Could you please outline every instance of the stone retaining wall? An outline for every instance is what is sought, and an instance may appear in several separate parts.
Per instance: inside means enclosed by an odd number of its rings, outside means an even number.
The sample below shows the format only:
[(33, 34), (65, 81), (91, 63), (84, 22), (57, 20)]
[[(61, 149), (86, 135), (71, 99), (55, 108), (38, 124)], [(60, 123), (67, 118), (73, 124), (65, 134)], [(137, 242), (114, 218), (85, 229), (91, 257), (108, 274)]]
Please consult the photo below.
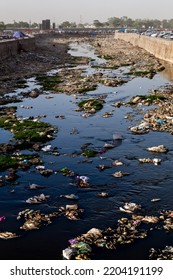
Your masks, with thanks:
[(116, 32), (115, 35), (115, 39), (120, 39), (129, 42), (134, 45), (140, 47), (144, 49), (155, 56), (156, 57), (163, 60), (173, 63), (173, 41), (170, 41), (165, 39), (159, 38), (155, 38), (141, 35), (129, 33), (120, 33)]
[(0, 41), (0, 59), (2, 60), (12, 56), (14, 56), (18, 53), (23, 50), (24, 51), (30, 51), (34, 50), (36, 46), (35, 45), (35, 38), (25, 38), (21, 39), (16, 39), (12, 40)]

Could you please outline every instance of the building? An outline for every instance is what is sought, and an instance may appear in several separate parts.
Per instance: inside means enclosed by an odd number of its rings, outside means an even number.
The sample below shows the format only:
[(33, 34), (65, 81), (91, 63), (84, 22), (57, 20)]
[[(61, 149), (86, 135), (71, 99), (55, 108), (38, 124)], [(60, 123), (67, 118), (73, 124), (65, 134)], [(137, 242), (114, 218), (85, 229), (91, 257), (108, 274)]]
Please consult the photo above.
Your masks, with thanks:
[(50, 19), (45, 19), (47, 20), (42, 20), (42, 30), (50, 30), (51, 28)]

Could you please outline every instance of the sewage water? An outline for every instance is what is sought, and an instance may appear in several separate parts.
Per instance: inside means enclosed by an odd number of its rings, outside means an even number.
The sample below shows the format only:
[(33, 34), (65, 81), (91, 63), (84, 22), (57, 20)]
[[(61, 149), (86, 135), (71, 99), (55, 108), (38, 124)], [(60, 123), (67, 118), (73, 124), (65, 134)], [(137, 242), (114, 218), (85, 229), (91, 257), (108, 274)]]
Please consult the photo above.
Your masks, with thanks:
[[(0, 223), (0, 231), (9, 231), (19, 233), (21, 237), (8, 240), (0, 240), (1, 259), (62, 259), (62, 250), (69, 245), (68, 240), (84, 233), (94, 227), (104, 229), (109, 227), (116, 228), (118, 219), (122, 217), (129, 217), (127, 213), (123, 213), (118, 209), (126, 202), (134, 202), (141, 205), (144, 212), (149, 215), (157, 215), (163, 209), (172, 209), (172, 189), (173, 175), (172, 171), (173, 155), (173, 136), (167, 133), (152, 132), (141, 135), (134, 135), (130, 133), (129, 126), (133, 126), (140, 122), (141, 116), (138, 112), (129, 107), (114, 108), (112, 104), (118, 101), (128, 101), (133, 96), (139, 94), (147, 94), (152, 90), (157, 89), (171, 83), (171, 79), (159, 74), (152, 79), (142, 78), (127, 78), (127, 83), (117, 87), (107, 87), (99, 84), (97, 90), (81, 95), (52, 94), (51, 92), (46, 92), (34, 99), (25, 97), (22, 102), (14, 104), (17, 108), (17, 115), (23, 118), (39, 116), (41, 121), (49, 122), (58, 129), (54, 139), (48, 143), (53, 147), (57, 147), (60, 155), (56, 156), (43, 151), (39, 152), (46, 168), (58, 171), (66, 167), (83, 176), (88, 176), (91, 188), (81, 188), (74, 186), (72, 178), (63, 176), (61, 172), (56, 172), (48, 177), (41, 176), (33, 166), (27, 171), (18, 171), (19, 177), (15, 184), (10, 184), (0, 188), (0, 215), (6, 217), (5, 221)], [(114, 250), (95, 248), (91, 259), (148, 259), (149, 248), (163, 248), (167, 245), (173, 245), (173, 233), (168, 234), (161, 230), (154, 230), (149, 232), (147, 238), (136, 240), (131, 244), (126, 244)], [(16, 219), (18, 212), (28, 208), (45, 212), (55, 211), (61, 206), (76, 203), (59, 196), (72, 193), (79, 196), (78, 206), (84, 210), (81, 220), (72, 221), (63, 216), (55, 218), (52, 224), (42, 227), (38, 230), (26, 231), (20, 230), (21, 222)], [(105, 103), (103, 109), (95, 114), (87, 118), (83, 118), (81, 112), (75, 111), (80, 100), (99, 96), (105, 96)], [(115, 147), (87, 162), (81, 154), (81, 146), (88, 143), (91, 149), (101, 150), (105, 143), (113, 143), (113, 137), (116, 133), (123, 136), (122, 140), (117, 141)], [(137, 159), (152, 156), (145, 148), (156, 145), (164, 144), (169, 150), (168, 154), (159, 154), (162, 164), (157, 166), (148, 164), (140, 165)], [(97, 64), (104, 64), (104, 60), (99, 59), (90, 45), (84, 43), (80, 44), (75, 43), (71, 45), (70, 55), (86, 56), (90, 58)], [(28, 198), (42, 193), (51, 196), (46, 203), (38, 205), (30, 205), (25, 202)], [(123, 161), (125, 165), (118, 167), (113, 167), (100, 172), (97, 166), (102, 164), (110, 165), (116, 159)], [(102, 70), (105, 75), (113, 76), (117, 75), (124, 77), (128, 68), (113, 70)], [(11, 133), (1, 129), (1, 143), (7, 142), (12, 137)], [(25, 88), (26, 92), (39, 86), (33, 77), (27, 81), (29, 88)], [(102, 71), (98, 69), (93, 70), (90, 64), (82, 67), (85, 75), (92, 75), (93, 71)], [(32, 191), (27, 188), (32, 183), (46, 186), (45, 189)], [(120, 171), (129, 172), (129, 176), (118, 178), (113, 177), (112, 173)], [(109, 192), (109, 198), (103, 198), (96, 196), (101, 192)], [(112, 112), (112, 118), (103, 118), (104, 112)], [(150, 201), (157, 196), (162, 199), (156, 203)], [(18, 95), (24, 89), (18, 89), (14, 94)], [(64, 119), (54, 118), (58, 115), (64, 115)], [(128, 114), (132, 114), (132, 119), (127, 118)], [(52, 73), (59, 71), (54, 69)], [(31, 109), (25, 109), (26, 105)], [(52, 98), (47, 99), (50, 94)], [(1, 175), (7, 174), (3, 171)]]

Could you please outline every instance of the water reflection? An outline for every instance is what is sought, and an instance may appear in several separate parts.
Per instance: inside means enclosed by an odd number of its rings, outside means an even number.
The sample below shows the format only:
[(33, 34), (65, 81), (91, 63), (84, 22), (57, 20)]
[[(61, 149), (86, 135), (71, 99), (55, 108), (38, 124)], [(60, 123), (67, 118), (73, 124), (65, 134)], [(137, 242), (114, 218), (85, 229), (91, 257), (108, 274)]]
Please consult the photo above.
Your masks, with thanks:
[[(81, 234), (93, 227), (104, 228), (111, 226), (115, 227), (116, 222), (122, 215), (118, 209), (126, 200), (141, 204), (144, 210), (151, 214), (158, 214), (159, 210), (172, 207), (172, 155), (173, 147), (172, 134), (154, 132), (144, 135), (132, 135), (127, 128), (138, 121), (142, 116), (138, 115), (129, 107), (113, 108), (112, 103), (122, 100), (127, 101), (133, 96), (139, 94), (145, 95), (150, 91), (171, 82), (163, 75), (166, 71), (155, 75), (153, 79), (141, 78), (135, 78), (116, 88), (99, 85), (96, 91), (89, 92), (76, 98), (63, 94), (54, 94), (52, 99), (47, 99), (48, 92), (44, 93), (35, 99), (25, 97), (21, 103), (15, 105), (18, 106), (17, 114), (23, 117), (35, 116), (40, 115), (42, 121), (47, 121), (59, 129), (51, 143), (52, 147), (57, 147), (61, 155), (57, 156), (48, 153), (40, 152), (43, 163), (46, 167), (56, 171), (49, 177), (43, 177), (37, 172), (34, 167), (27, 171), (19, 170), (19, 178), (12, 194), (10, 185), (0, 189), (1, 199), (0, 212), (7, 217), (4, 229), (18, 231), (19, 223), (15, 219), (19, 211), (29, 208), (25, 201), (34, 194), (28, 188), (28, 184), (34, 183), (45, 186), (45, 194), (50, 196), (49, 203), (36, 208), (45, 212), (70, 203), (66, 200), (59, 197), (62, 195), (74, 193), (79, 196), (79, 203), (81, 208), (85, 209), (84, 215), (80, 221), (69, 221), (64, 217), (60, 217), (50, 226), (38, 231), (26, 233), (22, 232), (23, 238), (13, 240), (8, 248), (5, 242), (0, 241), (1, 249), (4, 253), (2, 257), (12, 258), (47, 259), (62, 259), (62, 251), (67, 245), (69, 239)], [(76, 112), (77, 103), (81, 98), (105, 95), (105, 103), (103, 109), (90, 117), (86, 118), (81, 118), (81, 112)], [(169, 148), (170, 153), (161, 155), (162, 162), (161, 166), (140, 165), (137, 159), (151, 156), (145, 147), (163, 144)], [(63, 167), (68, 167), (80, 175), (89, 176), (92, 188), (84, 189), (75, 186), (72, 179), (62, 175), (60, 171)], [(101, 150), (106, 142), (114, 143), (115, 147), (96, 157), (87, 162), (81, 154), (81, 146), (89, 142), (91, 149)], [(134, 244), (127, 248), (129, 258), (147, 258), (147, 251), (153, 244), (151, 237), (140, 243), (141, 250)], [(109, 165), (115, 160), (120, 160), (125, 164), (120, 168), (131, 175), (123, 178), (113, 178), (112, 173), (120, 170), (114, 166), (101, 172), (96, 167), (101, 164)], [(72, 47), (71, 54), (84, 55), (93, 59), (97, 59), (94, 49), (87, 44), (78, 45), (76, 42)], [(116, 252), (101, 250), (94, 258), (107, 259), (120, 258)], [(35, 79), (31, 78), (27, 83), (29, 87), (27, 91), (37, 87)], [(110, 196), (106, 201), (96, 195), (102, 191), (108, 192)], [(160, 240), (159, 233), (154, 243), (158, 246), (163, 245), (168, 239)], [(156, 206), (151, 203), (152, 197), (161, 197), (161, 201)], [(8, 132), (1, 130), (3, 141), (8, 141)], [(112, 116), (108, 119), (101, 116), (106, 112), (112, 112)], [(125, 68), (116, 70), (119, 76), (124, 73)], [(65, 115), (64, 120), (56, 119), (55, 115)], [(93, 73), (89, 64), (85, 69), (87, 73)], [(105, 75), (114, 75), (115, 73), (106, 70)], [(126, 255), (120, 250), (120, 256), (125, 259)], [(32, 107), (29, 111), (20, 105)], [(75, 129), (80, 133), (74, 134), (70, 133)], [(48, 73), (54, 74), (59, 70), (54, 70)], [(27, 245), (28, 249), (24, 252), (23, 248)], [(131, 119), (126, 118), (132, 112)], [(147, 109), (143, 107), (142, 114)], [(40, 194), (38, 189), (35, 194)], [(20, 93), (21, 89), (15, 92)]]

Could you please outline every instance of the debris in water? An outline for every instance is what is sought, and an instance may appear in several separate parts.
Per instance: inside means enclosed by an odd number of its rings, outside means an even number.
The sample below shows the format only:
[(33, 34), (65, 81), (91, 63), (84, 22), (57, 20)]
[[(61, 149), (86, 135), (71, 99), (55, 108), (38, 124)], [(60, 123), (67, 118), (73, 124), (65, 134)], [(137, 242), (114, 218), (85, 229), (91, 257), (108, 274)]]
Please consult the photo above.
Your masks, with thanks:
[(165, 153), (169, 150), (163, 145), (158, 145), (160, 146), (155, 146), (146, 148), (146, 150), (153, 152), (160, 153)]
[(3, 239), (10, 239), (18, 237), (16, 233), (8, 232), (0, 232), (0, 238)]
[(42, 203), (47, 201), (47, 199), (51, 196), (47, 195), (44, 195), (43, 193), (38, 196), (35, 196), (30, 198), (26, 200), (27, 203), (32, 204), (37, 204)]
[(119, 211), (121, 211), (129, 213), (132, 213), (136, 211), (141, 209), (141, 205), (139, 205), (135, 203), (130, 202), (126, 202), (123, 207), (118, 208), (121, 210)]
[(119, 171), (114, 173), (111, 175), (118, 178), (119, 177), (127, 176), (130, 175), (130, 174), (126, 172)]

